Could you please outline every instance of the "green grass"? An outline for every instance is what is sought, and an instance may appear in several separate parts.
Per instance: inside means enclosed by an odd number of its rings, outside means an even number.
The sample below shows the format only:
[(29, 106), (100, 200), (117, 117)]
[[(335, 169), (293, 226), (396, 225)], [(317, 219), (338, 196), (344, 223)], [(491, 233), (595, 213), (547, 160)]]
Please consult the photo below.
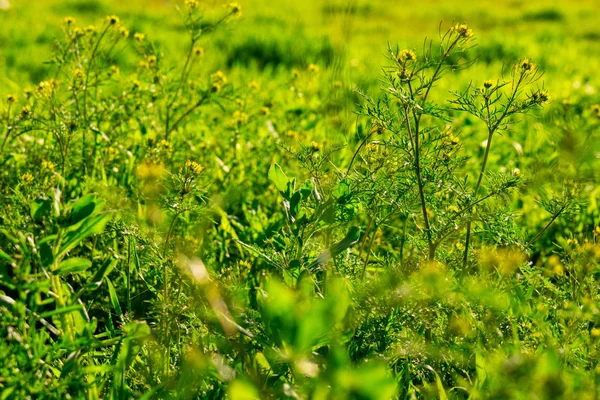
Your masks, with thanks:
[(0, 398), (231, 398), (363, 399), (416, 398), (462, 399), (597, 398), (600, 394), (599, 244), (598, 169), (600, 114), (600, 52), (595, 16), (600, 10), (597, 1), (522, 2), (388, 1), (244, 1), (242, 10), (223, 2), (195, 2), (44, 0), (33, 5), (13, 0), (11, 8), (0, 13), (0, 270)]

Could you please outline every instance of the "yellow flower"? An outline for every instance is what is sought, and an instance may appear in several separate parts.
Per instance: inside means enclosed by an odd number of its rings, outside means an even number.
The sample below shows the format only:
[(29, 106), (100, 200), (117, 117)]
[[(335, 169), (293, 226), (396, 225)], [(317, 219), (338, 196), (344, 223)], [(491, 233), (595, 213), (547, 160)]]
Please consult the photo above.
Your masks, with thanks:
[(64, 19), (64, 23), (67, 25), (71, 25), (74, 24), (76, 20), (74, 19), (76, 18), (71, 17), (67, 17)]
[(162, 139), (157, 143), (157, 147), (156, 145), (158, 151), (172, 151), (173, 149), (173, 145), (168, 141), (164, 139)]
[(592, 112), (598, 117), (600, 117), (600, 105), (596, 104), (595, 104), (591, 106), (591, 108)]
[(85, 32), (82, 28), (76, 27), (73, 31), (73, 36), (77, 37), (81, 37), (84, 36)]
[(592, 330), (591, 328), (590, 334), (593, 338), (597, 338), (600, 337), (600, 328), (593, 328)]
[(240, 111), (235, 111), (232, 116), (232, 122), (236, 125), (242, 125), (248, 122), (248, 114), (245, 113)]
[(548, 91), (544, 89), (542, 89), (538, 91), (533, 93), (531, 97), (535, 103), (542, 104), (547, 102), (550, 100), (550, 96)]
[(417, 57), (415, 52), (412, 50), (405, 49), (401, 51), (396, 55), (396, 61), (401, 64), (404, 64), (408, 62), (412, 62), (416, 61)]
[(155, 65), (157, 62), (157, 57), (153, 55), (149, 56), (146, 59), (147, 64), (151, 66)]
[(73, 76), (75, 79), (79, 79), (83, 77), (84, 76), (84, 72), (83, 69), (79, 68), (77, 68), (73, 70)]
[(45, 170), (49, 171), (53, 171), (55, 167), (55, 164), (47, 160), (42, 160), (42, 169)]
[(119, 31), (120, 35), (124, 38), (128, 38), (130, 34), (130, 32), (127, 28), (123, 27), (121, 27)]
[(218, 83), (222, 85), (224, 85), (226, 84), (228, 80), (226, 75), (221, 71), (220, 70), (212, 74), (211, 75), (211, 79), (213, 83)]
[(145, 35), (143, 33), (139, 33), (139, 32), (134, 34), (134, 39), (139, 42), (143, 42), (145, 39)]
[(185, 168), (189, 170), (192, 174), (197, 176), (201, 174), (205, 169), (205, 167), (203, 167), (196, 162), (194, 161), (187, 160), (185, 163)]
[(55, 79), (50, 79), (45, 81), (40, 82), (37, 86), (37, 90), (39, 94), (47, 96), (51, 95), (54, 89), (58, 87), (58, 83)]
[(262, 107), (261, 110), (261, 114), (265, 116), (269, 116), (270, 115), (270, 111), (269, 107)]
[(308, 69), (309, 72), (314, 73), (318, 73), (320, 69), (317, 65), (313, 64), (309, 64), (307, 69)]
[(198, 47), (193, 49), (193, 54), (198, 57), (200, 57), (204, 56), (205, 50), (204, 52), (204, 48)]
[(473, 36), (472, 28), (471, 30), (468, 26), (469, 25), (463, 24), (457, 24), (450, 30), (452, 30), (457, 33), (459, 37), (465, 38), (469, 38)]
[(21, 110), (20, 115), (22, 119), (26, 118), (31, 115), (31, 110), (30, 106), (25, 105)]
[(109, 24), (111, 25), (115, 25), (119, 24), (120, 20), (118, 16), (114, 15), (110, 16), (109, 15), (106, 19)]
[(24, 173), (26, 174), (21, 175), (20, 180), (23, 182), (21, 183), (27, 184), (31, 183), (34, 179), (33, 175), (29, 173)]
[(519, 65), (520, 63), (520, 68), (524, 71), (529, 71), (533, 69), (534, 69), (535, 65), (527, 58), (523, 58), (525, 59), (520, 60)]
[(300, 76), (300, 72), (296, 69), (294, 69), (296, 68), (292, 69), (291, 73), (292, 79), (296, 79)]
[(190, 11), (199, 7), (199, 1), (197, 0), (186, 0), (185, 3), (186, 8)]
[(85, 27), (85, 31), (89, 33), (95, 33), (97, 30), (96, 26), (92, 25), (88, 25), (90, 26)]
[(9, 104), (11, 104), (17, 102), (17, 98), (14, 95), (10, 94), (7, 96), (7, 100)]
[(258, 90), (260, 87), (259, 83), (257, 81), (253, 80), (248, 83), (248, 88), (252, 90)]
[(229, 6), (231, 14), (236, 17), (241, 17), (242, 13), (242, 7), (236, 2), (231, 2), (233, 3), (229, 3)]

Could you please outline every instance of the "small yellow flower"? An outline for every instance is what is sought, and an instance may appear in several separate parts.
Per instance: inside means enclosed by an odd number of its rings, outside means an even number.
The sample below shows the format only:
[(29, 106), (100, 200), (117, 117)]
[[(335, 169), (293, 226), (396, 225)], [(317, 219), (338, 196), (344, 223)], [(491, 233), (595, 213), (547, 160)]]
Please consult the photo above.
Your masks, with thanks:
[(71, 17), (67, 17), (64, 19), (64, 23), (67, 25), (72, 25), (76, 22), (75, 18)]
[(185, 163), (185, 168), (190, 171), (193, 175), (197, 176), (201, 174), (205, 169), (205, 167), (203, 167), (196, 162), (194, 161), (187, 160)]
[(596, 115), (594, 116), (600, 117), (600, 105), (596, 104), (595, 104), (591, 106), (591, 108), (592, 112)]
[(73, 70), (73, 76), (75, 79), (79, 79), (83, 78), (84, 74), (84, 73), (83, 69), (79, 68), (77, 68)]
[(185, 3), (186, 8), (190, 11), (199, 7), (199, 1), (197, 0), (186, 0)]
[(396, 56), (396, 61), (401, 64), (405, 64), (408, 62), (412, 62), (416, 61), (417, 57), (415, 52), (412, 50), (404, 49), (399, 52)]
[(21, 118), (24, 119), (31, 115), (31, 110), (30, 106), (26, 105), (21, 109), (20, 114)]
[(343, 87), (343, 82), (338, 80), (333, 83), (333, 87), (337, 89), (338, 89)]
[(145, 39), (145, 34), (137, 32), (134, 35), (134, 39), (139, 42), (143, 42)]
[(600, 328), (593, 328), (592, 330), (591, 328), (590, 334), (593, 338), (597, 338), (600, 337)]
[(157, 143), (156, 147), (158, 151), (164, 151), (169, 152), (173, 150), (173, 145), (168, 141), (164, 139), (162, 139)]
[(36, 88), (39, 94), (47, 96), (51, 95), (54, 89), (58, 87), (58, 83), (57, 81), (53, 79), (48, 79), (50, 80), (43, 81), (38, 84)]
[(300, 74), (300, 73), (297, 69), (293, 68), (295, 69), (292, 69), (291, 74), (292, 79), (295, 79), (299, 78)]
[(147, 65), (148, 64), (150, 66), (156, 65), (157, 61), (157, 57), (153, 55), (151, 55), (146, 58)]
[(313, 153), (318, 152), (322, 149), (322, 144), (318, 142), (314, 141), (312, 141), (310, 147), (310, 148)]
[(230, 11), (232, 15), (238, 18), (241, 17), (242, 13), (242, 7), (236, 2), (231, 2), (233, 3), (229, 3), (229, 5)]
[(535, 65), (527, 58), (520, 60), (519, 64), (522, 71), (529, 71), (533, 69), (534, 69)]
[(491, 80), (486, 80), (483, 85), (485, 89), (489, 89), (493, 87), (494, 86), (494, 82)]
[(84, 29), (77, 27), (73, 29), (73, 36), (76, 37), (80, 37), (84, 36), (85, 32)]
[(120, 20), (118, 16), (114, 15), (110, 16), (109, 15), (106, 19), (109, 24), (111, 25), (115, 25), (119, 24)]
[(541, 104), (548, 102), (550, 100), (550, 96), (548, 91), (544, 89), (542, 89), (532, 94), (532, 98), (536, 103)]
[(320, 69), (317, 65), (313, 64), (309, 64), (307, 68), (308, 71), (312, 73), (317, 73), (321, 70)]
[(236, 99), (235, 101), (238, 108), (242, 109), (245, 105), (245, 101), (241, 99)]
[(97, 29), (96, 26), (92, 25), (88, 25), (90, 26), (85, 27), (85, 31), (89, 33), (96, 33)]
[(55, 164), (50, 161), (46, 160), (42, 160), (42, 168), (43, 170), (52, 171), (55, 169)]
[(222, 85), (228, 84), (227, 83), (228, 80), (227, 77), (223, 72), (219, 70), (220, 71), (214, 72), (216, 73), (211, 74), (211, 79), (213, 83), (218, 83)]
[(119, 76), (120, 74), (120, 68), (118, 66), (114, 65), (112, 65), (111, 68), (111, 72), (114, 76), (115, 75)]
[(247, 123), (248, 121), (248, 114), (245, 113), (240, 111), (235, 111), (232, 116), (232, 122), (236, 125), (242, 125)]
[(265, 116), (269, 116), (270, 115), (270, 111), (269, 107), (262, 107), (261, 110), (261, 114)]
[(22, 175), (21, 175), (20, 179), (23, 184), (27, 184), (31, 183), (34, 179), (33, 175), (30, 173), (26, 173)]
[(463, 24), (457, 24), (451, 29), (455, 32), (461, 37), (464, 38), (469, 38), (473, 36), (472, 28), (471, 30), (468, 26), (469, 25)]
[(196, 57), (200, 57), (204, 56), (205, 52), (204, 48), (198, 47), (193, 49), (193, 53)]
[(258, 90), (260, 87), (259, 83), (257, 81), (253, 80), (248, 83), (248, 88), (252, 90)]
[(123, 27), (122, 26), (119, 30), (120, 35), (124, 38), (128, 38), (130, 34), (130, 32), (127, 28)]
[(9, 104), (11, 104), (17, 102), (17, 98), (14, 95), (10, 94), (7, 96), (7, 100)]

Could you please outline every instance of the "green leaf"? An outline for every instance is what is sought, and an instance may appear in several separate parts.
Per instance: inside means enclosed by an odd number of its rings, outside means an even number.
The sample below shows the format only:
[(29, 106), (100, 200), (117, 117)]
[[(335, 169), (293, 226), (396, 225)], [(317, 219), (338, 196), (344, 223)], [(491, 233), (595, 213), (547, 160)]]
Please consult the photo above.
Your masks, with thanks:
[(50, 211), (51, 207), (51, 201), (47, 199), (37, 198), (30, 205), (30, 215), (35, 221), (39, 221), (46, 212)]
[(102, 233), (106, 224), (111, 218), (111, 214), (100, 214), (86, 219), (78, 229), (73, 231), (68, 232), (63, 241), (60, 251), (57, 255), (59, 259), (65, 254), (80, 244), (83, 240), (92, 235)]
[(61, 275), (71, 273), (80, 272), (85, 270), (91, 267), (92, 263), (89, 259), (83, 258), (74, 257), (62, 261), (54, 272), (57, 275)]
[(117, 294), (113, 285), (111, 281), (108, 277), (105, 277), (107, 284), (109, 292), (109, 296), (114, 309), (117, 315), (120, 317), (122, 316), (122, 311), (118, 298)]
[(278, 164), (274, 163), (269, 169), (268, 176), (271, 181), (276, 187), (280, 192), (285, 193), (288, 187), (289, 179)]
[(96, 202), (94, 194), (89, 194), (82, 197), (74, 203), (71, 207), (71, 213), (68, 220), (68, 225), (74, 225), (93, 214), (94, 212), (102, 206), (102, 202)]
[(14, 263), (15, 262), (14, 258), (13, 258), (5, 252), (4, 251), (0, 249), (0, 259), (7, 261), (10, 263)]
[(430, 366), (427, 365), (426, 368), (433, 372), (435, 376), (436, 380), (436, 385), (438, 390), (439, 398), (441, 400), (448, 400), (448, 398), (444, 388), (443, 385), (441, 378), (437, 372)]

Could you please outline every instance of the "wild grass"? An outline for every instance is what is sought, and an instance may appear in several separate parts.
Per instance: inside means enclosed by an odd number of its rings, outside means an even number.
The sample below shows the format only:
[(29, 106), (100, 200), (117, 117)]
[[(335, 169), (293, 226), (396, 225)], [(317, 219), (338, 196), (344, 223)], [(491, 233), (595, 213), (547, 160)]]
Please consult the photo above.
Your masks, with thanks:
[[(599, 81), (590, 71), (599, 61), (587, 40), (559, 34), (573, 28), (573, 15), (594, 5), (582, 2), (579, 9), (498, 6), (498, 15), (468, 2), (454, 13), (480, 15), (472, 24), (439, 22), (439, 12), (412, 5), (404, 15), (384, 2), (282, 4), (279, 11), (253, 3), (207, 6), (197, 0), (187, 0), (166, 12), (151, 1), (145, 11), (105, 2), (44, 2), (43, 7), (63, 16), (36, 37), (17, 16), (24, 8), (2, 11), (13, 33), (0, 33), (6, 86), (0, 113), (0, 398), (216, 398), (377, 399), (402, 398), (594, 398), (598, 397), (600, 322), (598, 315), (600, 237), (597, 180), (600, 118)], [(392, 32), (391, 21), (417, 18), (400, 44), (377, 36), (381, 56), (373, 60), (373, 44), (361, 32)], [(507, 26), (542, 24), (521, 33), (525, 41), (502, 40), (477, 24), (494, 19)], [(295, 20), (301, 27), (293, 35), (283, 28)], [(48, 57), (27, 55), (33, 49), (44, 49)], [(286, 11), (312, 11), (295, 19)], [(563, 49), (558, 58), (544, 51), (549, 49)], [(586, 65), (569, 62), (585, 55)]]

